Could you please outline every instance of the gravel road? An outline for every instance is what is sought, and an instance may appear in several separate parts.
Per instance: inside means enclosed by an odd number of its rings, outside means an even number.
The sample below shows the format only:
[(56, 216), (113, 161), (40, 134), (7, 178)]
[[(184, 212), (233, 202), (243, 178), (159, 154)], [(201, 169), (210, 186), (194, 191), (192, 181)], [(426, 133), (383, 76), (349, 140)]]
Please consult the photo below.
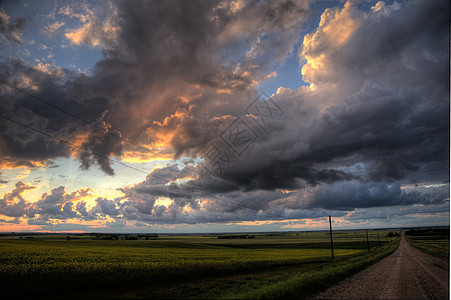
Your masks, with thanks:
[(400, 242), (398, 249), (392, 254), (386, 258), (364, 270), (344, 280), (337, 285), (330, 288), (324, 292), (316, 295), (315, 299), (449, 299), (449, 261), (444, 259), (429, 255), (418, 250), (409, 244), (403, 236)]

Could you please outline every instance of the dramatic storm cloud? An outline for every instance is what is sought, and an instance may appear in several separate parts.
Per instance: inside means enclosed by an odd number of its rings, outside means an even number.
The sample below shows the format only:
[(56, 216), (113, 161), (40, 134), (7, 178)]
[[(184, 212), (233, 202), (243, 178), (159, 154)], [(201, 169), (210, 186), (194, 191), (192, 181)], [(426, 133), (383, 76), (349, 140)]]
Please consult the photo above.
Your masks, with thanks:
[[(138, 1), (46, 3), (35, 15), (30, 15), (32, 7), (20, 1), (0, 7), (0, 95), (0, 143), (2, 196), (0, 214), (10, 218), (3, 223), (47, 226), (79, 220), (87, 226), (140, 226), (148, 224), (206, 224), (317, 219), (329, 215), (359, 224), (358, 219), (379, 219), (385, 214), (401, 219), (403, 215), (443, 213), (449, 205), (449, 4), (444, 1), (358, 1), (322, 3), (313, 1)], [(84, 177), (82, 184), (70, 176)]]

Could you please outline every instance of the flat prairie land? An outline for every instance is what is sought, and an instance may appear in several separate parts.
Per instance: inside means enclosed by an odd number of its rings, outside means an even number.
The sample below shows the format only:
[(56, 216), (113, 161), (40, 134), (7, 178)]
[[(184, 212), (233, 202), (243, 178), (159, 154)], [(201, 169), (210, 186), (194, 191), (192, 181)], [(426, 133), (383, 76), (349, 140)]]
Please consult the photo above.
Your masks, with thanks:
[(178, 236), (162, 235), (156, 240), (146, 240), (142, 237), (135, 240), (103, 240), (98, 236), (71, 236), (70, 240), (64, 235), (4, 236), (0, 238), (0, 279), (4, 287), (2, 294), (7, 298), (28, 297), (61, 299), (88, 298), (144, 299), (149, 298), (269, 298), (306, 297), (327, 287), (392, 253), (400, 242), (398, 237), (387, 238), (388, 230), (371, 230), (369, 234), (369, 252), (365, 231), (337, 231), (334, 235), (334, 259), (331, 259), (330, 238), (327, 232), (274, 233), (253, 234), (252, 238), (236, 238), (220, 239), (211, 235), (182, 235)]
[(449, 253), (450, 246), (449, 229), (439, 228), (437, 229), (420, 228), (412, 230), (406, 230), (406, 239), (415, 247), (422, 251), (427, 253), (445, 258), (449, 258), (450, 252)]
[[(449, 260), (423, 252), (412, 246), (411, 243), (407, 242), (404, 234), (398, 248), (394, 253), (362, 271), (345, 279), (338, 284), (330, 288), (326, 291), (315, 295), (315, 299), (430, 299), (449, 299)], [(428, 229), (415, 230), (406, 230), (416, 234), (420, 233), (424, 237), (425, 231), (437, 231)]]

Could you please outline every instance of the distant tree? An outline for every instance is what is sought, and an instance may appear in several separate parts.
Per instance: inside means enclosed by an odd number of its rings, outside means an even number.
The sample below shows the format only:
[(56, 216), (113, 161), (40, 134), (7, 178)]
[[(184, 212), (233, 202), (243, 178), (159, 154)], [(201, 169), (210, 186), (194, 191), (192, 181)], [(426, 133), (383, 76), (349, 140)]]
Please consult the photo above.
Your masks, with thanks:
[(395, 237), (399, 236), (399, 233), (395, 232), (396, 233), (390, 232), (389, 232), (387, 236), (388, 237)]
[(69, 235), (65, 238), (69, 241), (70, 240), (70, 236)]

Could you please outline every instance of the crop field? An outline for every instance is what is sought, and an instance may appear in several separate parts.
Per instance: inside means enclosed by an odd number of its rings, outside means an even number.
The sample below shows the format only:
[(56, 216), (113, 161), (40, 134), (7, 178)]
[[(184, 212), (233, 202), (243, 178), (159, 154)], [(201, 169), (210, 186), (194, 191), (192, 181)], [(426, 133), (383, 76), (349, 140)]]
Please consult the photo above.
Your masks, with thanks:
[(23, 296), (70, 299), (83, 297), (131, 299), (160, 298), (272, 298), (309, 295), (326, 287), (391, 253), (397, 246), (399, 238), (387, 238), (388, 230), (370, 231), (370, 252), (367, 248), (365, 231), (337, 231), (334, 235), (334, 259), (331, 258), (330, 237), (326, 232), (309, 232), (278, 234), (257, 234), (251, 238), (235, 238), (219, 239), (215, 236), (161, 236), (156, 240), (139, 239), (135, 240), (102, 240), (95, 236), (84, 235), (67, 239), (66, 235), (5, 236), (0, 238), (0, 280), (7, 289), (3, 289), (7, 298), (15, 298), (19, 295)]
[(445, 228), (429, 229), (425, 228), (423, 229), (419, 229), (409, 230), (406, 233), (407, 240), (413, 245), (424, 252), (443, 257), (448, 258), (450, 254), (449, 249), (450, 249), (449, 228)]

